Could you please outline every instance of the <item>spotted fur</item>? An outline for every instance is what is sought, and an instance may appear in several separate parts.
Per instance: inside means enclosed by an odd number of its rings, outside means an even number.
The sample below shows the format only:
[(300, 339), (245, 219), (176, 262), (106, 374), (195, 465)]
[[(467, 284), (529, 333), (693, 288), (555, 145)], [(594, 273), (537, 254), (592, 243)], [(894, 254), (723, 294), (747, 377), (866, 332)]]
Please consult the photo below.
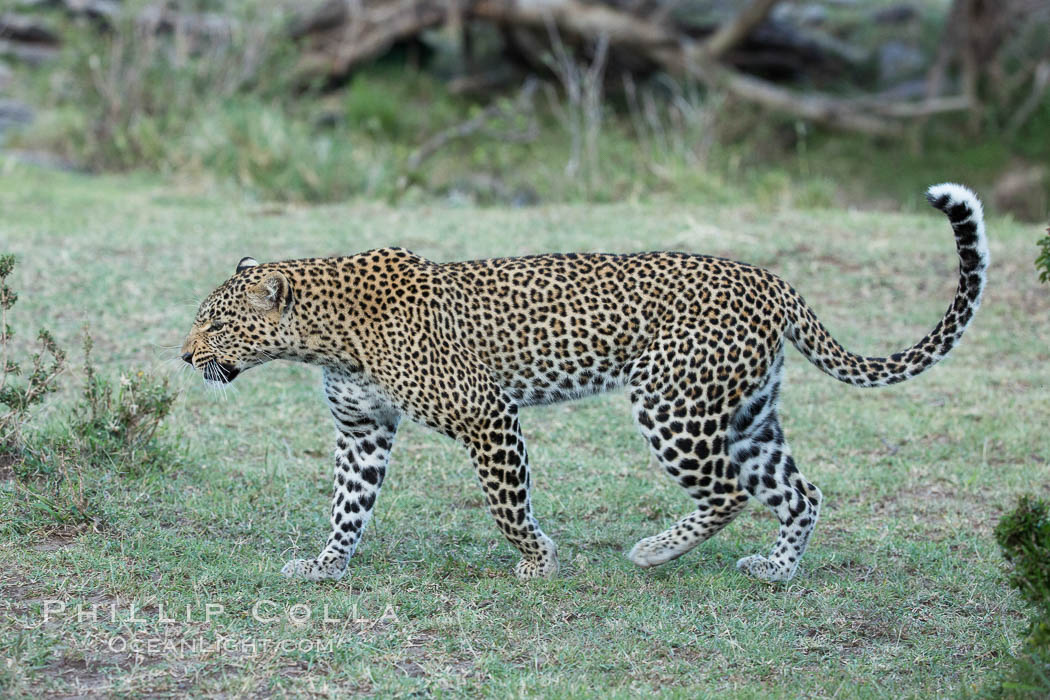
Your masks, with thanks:
[(884, 358), (864, 358), (842, 348), (793, 288), (767, 270), (718, 258), (680, 253), (549, 255), (437, 264), (395, 247), (350, 256), (259, 264), (249, 257), (239, 261), (236, 273), (203, 302), (183, 349), (183, 357), (213, 383), (227, 383), (244, 370), (278, 357), (323, 366), (324, 389), (337, 431), (330, 535), (317, 558), (289, 561), (282, 573), (311, 580), (341, 578), (359, 543), (383, 484), (399, 421), (403, 415), (459, 440), (468, 450), (489, 509), (503, 535), (522, 553), (515, 572), (522, 578), (554, 576), (558, 569), (556, 547), (541, 529), (531, 509), (529, 464), (518, 409), (626, 387), (635, 421), (657, 461), (690, 495), (695, 508), (665, 531), (639, 541), (627, 556), (644, 568), (679, 557), (727, 525), (752, 496), (773, 510), (781, 526), (771, 553), (741, 558), (738, 568), (764, 580), (789, 580), (795, 573), (819, 515), (822, 493), (800, 473), (781, 429), (777, 410), (786, 339), (823, 372), (855, 386), (884, 386), (913, 377), (942, 359), (957, 343), (980, 304), (988, 258), (981, 205), (971, 190), (947, 183), (928, 190), (930, 204), (946, 213), (955, 231), (960, 267), (957, 295), (935, 328), (911, 348)]

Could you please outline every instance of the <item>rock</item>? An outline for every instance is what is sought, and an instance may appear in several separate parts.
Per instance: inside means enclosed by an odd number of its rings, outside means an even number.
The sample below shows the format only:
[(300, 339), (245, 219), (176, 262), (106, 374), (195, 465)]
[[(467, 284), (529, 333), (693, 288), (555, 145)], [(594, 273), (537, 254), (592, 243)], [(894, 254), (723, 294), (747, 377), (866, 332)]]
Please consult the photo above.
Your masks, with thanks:
[(529, 185), (523, 185), (515, 188), (507, 204), (512, 207), (518, 208), (534, 206), (540, 204), (540, 198), (538, 193), (534, 188)]
[(992, 191), (992, 203), (1002, 212), (1008, 212), (1019, 220), (1034, 222), (1045, 222), (1050, 216), (1050, 172), (1046, 166), (1017, 162), (1012, 165), (999, 177)]
[(112, 22), (117, 17), (121, 10), (121, 4), (120, 0), (65, 0), (64, 5), (68, 12), (75, 15), (83, 15), (98, 21)]
[(897, 40), (890, 40), (881, 45), (877, 50), (878, 78), (881, 84), (891, 84), (898, 83), (923, 71), (926, 66), (926, 61), (924, 53), (914, 45)]
[(928, 82), (924, 76), (911, 79), (892, 85), (881, 91), (877, 94), (878, 98), (889, 101), (904, 101), (908, 100), (915, 101), (921, 100), (926, 98), (928, 89)]
[(18, 0), (19, 6), (30, 11), (34, 11), (54, 9), (61, 9), (73, 16), (82, 16), (108, 26), (120, 13), (122, 6), (121, 0)]
[(0, 92), (6, 90), (10, 85), (13, 79), (11, 68), (8, 68), (6, 64), (0, 62)]

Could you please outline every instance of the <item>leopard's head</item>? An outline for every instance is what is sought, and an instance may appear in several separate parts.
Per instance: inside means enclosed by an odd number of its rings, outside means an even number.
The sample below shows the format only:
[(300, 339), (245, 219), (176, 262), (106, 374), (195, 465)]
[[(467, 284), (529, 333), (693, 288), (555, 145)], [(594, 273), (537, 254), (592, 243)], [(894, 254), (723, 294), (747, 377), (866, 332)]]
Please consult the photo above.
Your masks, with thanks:
[(238, 264), (234, 275), (209, 295), (200, 306), (192, 327), (181, 349), (182, 359), (203, 374), (205, 381), (211, 385), (227, 384), (245, 370), (281, 356), (290, 343), (294, 342), (295, 330), (291, 320), (294, 310), (295, 295), (288, 277), (274, 264), (258, 264), (253, 258), (243, 258)]

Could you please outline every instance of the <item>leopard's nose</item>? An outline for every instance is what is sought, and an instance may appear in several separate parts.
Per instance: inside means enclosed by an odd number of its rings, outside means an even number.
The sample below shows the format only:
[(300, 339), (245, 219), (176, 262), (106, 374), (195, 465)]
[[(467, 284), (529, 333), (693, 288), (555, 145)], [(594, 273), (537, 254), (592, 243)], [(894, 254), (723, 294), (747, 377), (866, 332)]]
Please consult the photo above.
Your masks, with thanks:
[(192, 351), (184, 353), (181, 357), (183, 361), (189, 364), (192, 364), (193, 352)]

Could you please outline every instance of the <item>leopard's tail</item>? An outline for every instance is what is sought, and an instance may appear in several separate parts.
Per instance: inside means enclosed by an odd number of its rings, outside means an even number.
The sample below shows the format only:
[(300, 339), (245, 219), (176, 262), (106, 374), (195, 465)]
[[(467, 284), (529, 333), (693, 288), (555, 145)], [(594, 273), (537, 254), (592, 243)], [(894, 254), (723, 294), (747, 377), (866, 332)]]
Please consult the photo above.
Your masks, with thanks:
[(989, 255), (981, 202), (971, 190), (958, 184), (945, 183), (930, 187), (926, 194), (930, 204), (946, 214), (954, 231), (960, 263), (958, 287), (954, 299), (935, 328), (912, 347), (887, 357), (864, 357), (845, 350), (830, 334), (802, 298), (792, 291), (793, 298), (787, 298), (787, 336), (802, 354), (825, 373), (849, 384), (865, 387), (885, 386), (903, 381), (915, 376), (939, 362), (956, 346), (980, 305), (985, 284)]

